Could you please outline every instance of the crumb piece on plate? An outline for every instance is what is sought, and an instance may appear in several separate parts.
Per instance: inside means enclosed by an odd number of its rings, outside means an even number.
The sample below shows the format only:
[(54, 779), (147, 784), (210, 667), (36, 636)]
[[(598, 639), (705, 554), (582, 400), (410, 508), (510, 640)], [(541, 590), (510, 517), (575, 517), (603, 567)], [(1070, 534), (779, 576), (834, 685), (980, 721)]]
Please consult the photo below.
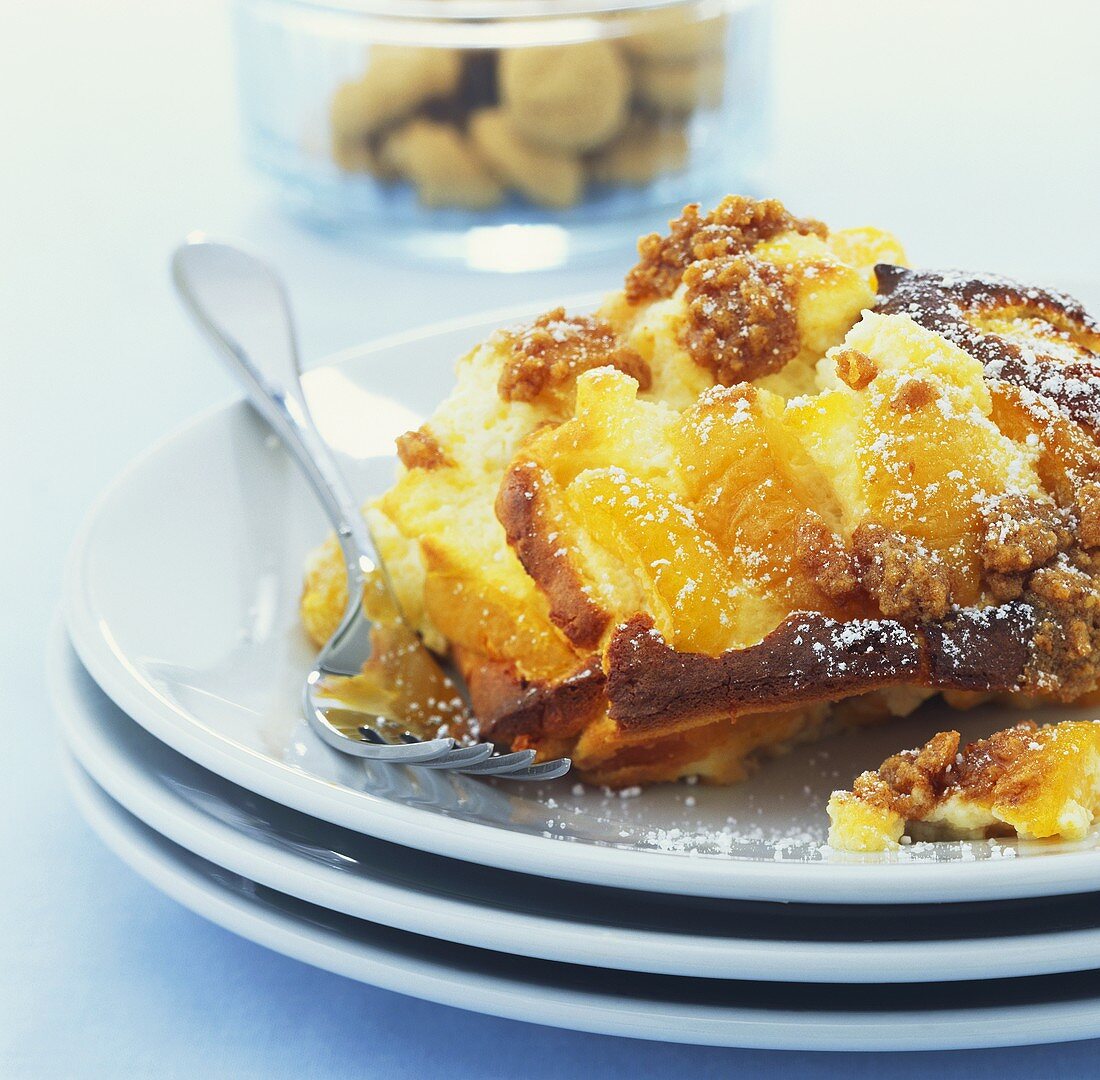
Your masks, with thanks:
[(857, 777), (851, 790), (834, 792), (827, 807), (830, 820), (829, 845), (835, 849), (860, 852), (882, 851), (897, 846), (907, 836), (918, 840), (986, 838), (996, 836), (1082, 840), (1100, 812), (1100, 723), (1086, 721), (1067, 721), (1041, 726), (1026, 721), (960, 748), (958, 731), (939, 732), (922, 747), (901, 752), (887, 759), (877, 771), (868, 771)]

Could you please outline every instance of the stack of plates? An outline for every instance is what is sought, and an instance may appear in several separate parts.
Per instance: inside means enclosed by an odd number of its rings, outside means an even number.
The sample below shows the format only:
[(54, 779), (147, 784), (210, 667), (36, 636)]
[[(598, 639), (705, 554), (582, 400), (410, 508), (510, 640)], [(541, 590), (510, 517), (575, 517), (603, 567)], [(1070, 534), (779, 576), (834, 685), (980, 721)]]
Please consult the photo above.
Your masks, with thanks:
[[(374, 765), (339, 755), (314, 738), (299, 713), (297, 696), (310, 657), (295, 616), (303, 558), (326, 528), (288, 459), (243, 404), (207, 413), (136, 462), (97, 504), (75, 545), (50, 671), (54, 697), (66, 736), (73, 795), (93, 826), (116, 852), (164, 891), (223, 926), (288, 955), (369, 983), (464, 1008), (565, 1027), (655, 1039), (769, 1048), (917, 1049), (985, 1046), (1100, 1036), (1100, 904), (1100, 858), (1094, 838), (1079, 844), (958, 843), (920, 846), (881, 856), (838, 856), (822, 846), (829, 789), (945, 724), (935, 711), (798, 750), (733, 789), (666, 785), (626, 798), (564, 780), (537, 786)], [(418, 423), (450, 380), (450, 361), (499, 321), (495, 318), (402, 337), (342, 357), (309, 375), (310, 398), (326, 435), (347, 458), (362, 495), (381, 488), (392, 477), (392, 437)], [(984, 734), (1005, 720), (989, 709), (963, 718), (963, 735)]]

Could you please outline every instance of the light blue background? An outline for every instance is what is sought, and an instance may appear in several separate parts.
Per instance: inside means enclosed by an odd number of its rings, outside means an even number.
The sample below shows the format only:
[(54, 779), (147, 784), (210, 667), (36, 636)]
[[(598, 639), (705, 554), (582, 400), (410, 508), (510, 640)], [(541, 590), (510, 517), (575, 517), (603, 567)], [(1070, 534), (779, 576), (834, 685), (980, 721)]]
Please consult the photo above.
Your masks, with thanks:
[[(68, 540), (95, 493), (143, 446), (231, 389), (182, 321), (167, 287), (165, 260), (173, 244), (192, 227), (245, 236), (283, 264), (296, 298), (307, 356), (313, 356), (432, 318), (608, 286), (620, 268), (528, 277), (433, 276), (421, 270), (374, 266), (353, 250), (326, 244), (280, 219), (238, 161), (225, 13), (217, 0), (0, 1), (0, 419), (0, 721), (5, 725), (0, 775), (0, 1075), (6, 1078), (315, 1077), (755, 1075), (766, 1070), (806, 1076), (1081, 1076), (1095, 1073), (1096, 1043), (986, 1052), (895, 1056), (778, 1054), (681, 1047), (574, 1034), (436, 1007), (323, 974), (228, 935), (161, 897), (107, 852), (79, 820), (60, 786), (54, 727), (42, 682), (42, 658)], [(1100, 127), (1082, 123), (1100, 97), (1100, 73), (1092, 53), (1100, 22), (1089, 4), (1063, 3), (1037, 26), (1029, 2), (926, 3), (921, 18), (903, 21), (885, 5), (782, 3), (777, 38), (780, 71), (774, 189), (796, 209), (842, 224), (890, 223), (920, 260), (995, 268), (1067, 286), (1096, 303), (1100, 219), (1093, 202), (1100, 166)], [(1012, 100), (1011, 125), (983, 106), (1002, 95)], [(996, 129), (996, 152), (975, 132)]]

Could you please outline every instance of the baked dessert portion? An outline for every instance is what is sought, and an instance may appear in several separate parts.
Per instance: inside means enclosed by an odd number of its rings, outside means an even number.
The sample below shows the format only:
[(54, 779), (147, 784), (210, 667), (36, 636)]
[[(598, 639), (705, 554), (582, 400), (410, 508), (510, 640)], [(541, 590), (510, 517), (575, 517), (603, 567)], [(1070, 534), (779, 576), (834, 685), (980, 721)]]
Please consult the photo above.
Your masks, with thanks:
[(845, 851), (876, 852), (898, 846), (904, 835), (915, 840), (968, 839), (1016, 835), (1023, 838), (1083, 839), (1100, 812), (1100, 723), (1066, 721), (1040, 727), (1027, 721), (961, 747), (958, 731), (939, 732), (921, 748), (904, 751), (886, 760), (880, 768), (857, 776), (851, 790), (834, 792), (828, 804), (830, 846)]
[[(526, 327), (501, 331), (459, 362), (455, 391), (422, 427), (399, 440), (402, 475), (368, 512), (405, 612), (433, 649), (449, 648), (468, 684), (484, 738), (551, 756), (570, 755), (584, 778), (615, 786), (697, 776), (720, 783), (739, 779), (753, 759), (840, 723), (861, 723), (908, 711), (935, 693), (960, 706), (994, 695), (1075, 700), (1095, 688), (1100, 627), (1093, 551), (1100, 546), (1100, 478), (1093, 423), (1099, 338), (1087, 315), (1065, 297), (1000, 281), (908, 271), (896, 240), (874, 228), (834, 232), (775, 203), (730, 196), (709, 214), (689, 205), (666, 234), (646, 237), (624, 285), (592, 316), (553, 311)], [(306, 626), (319, 642), (335, 626), (344, 598), (332, 544), (311, 562), (302, 606)]]

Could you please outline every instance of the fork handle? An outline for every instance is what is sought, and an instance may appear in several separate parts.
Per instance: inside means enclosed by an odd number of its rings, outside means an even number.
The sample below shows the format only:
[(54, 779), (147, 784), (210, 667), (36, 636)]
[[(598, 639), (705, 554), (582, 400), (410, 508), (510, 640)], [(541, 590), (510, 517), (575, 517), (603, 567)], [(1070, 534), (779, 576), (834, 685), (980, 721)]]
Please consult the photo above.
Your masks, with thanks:
[(360, 603), (368, 573), (382, 565), (359, 507), (311, 416), (301, 384), (301, 367), (293, 318), (283, 281), (265, 261), (235, 246), (194, 233), (175, 251), (171, 263), (173, 280), (183, 302), (244, 389), (250, 404), (265, 420), (296, 461), (320, 501), (339, 539), (348, 575), (348, 611)]

